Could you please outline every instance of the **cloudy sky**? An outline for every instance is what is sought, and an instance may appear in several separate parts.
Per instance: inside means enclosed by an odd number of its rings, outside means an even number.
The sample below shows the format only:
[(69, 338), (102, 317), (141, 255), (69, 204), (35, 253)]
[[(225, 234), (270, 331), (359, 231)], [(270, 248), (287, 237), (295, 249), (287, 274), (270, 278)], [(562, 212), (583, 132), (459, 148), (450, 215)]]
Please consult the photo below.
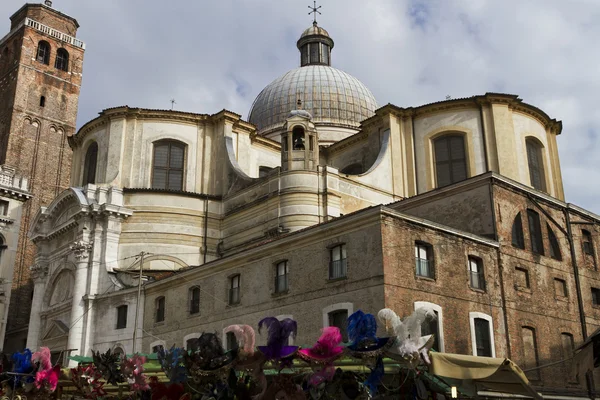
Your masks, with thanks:
[[(567, 200), (600, 214), (600, 145), (597, 138), (600, 133), (600, 23), (600, 0), (321, 0), (320, 25), (327, 29), (335, 41), (332, 57), (333, 65), (359, 78), (370, 88), (381, 105), (415, 106), (452, 97), (465, 97), (490, 91), (518, 94), (526, 102), (536, 105), (564, 123), (563, 134), (558, 138)], [(226, 108), (246, 116), (253, 101), (263, 87), (278, 76), (299, 65), (299, 56), (295, 44), (300, 34), (313, 20), (307, 15), (309, 0), (101, 0), (54, 0), (54, 7), (78, 19), (81, 27), (77, 36), (87, 43), (78, 121), (78, 127), (93, 118), (104, 108), (122, 105), (168, 109), (174, 97), (177, 109), (201, 113), (213, 113)], [(10, 15), (23, 5), (23, 0), (1, 0), (0, 5), (0, 32), (8, 32)]]

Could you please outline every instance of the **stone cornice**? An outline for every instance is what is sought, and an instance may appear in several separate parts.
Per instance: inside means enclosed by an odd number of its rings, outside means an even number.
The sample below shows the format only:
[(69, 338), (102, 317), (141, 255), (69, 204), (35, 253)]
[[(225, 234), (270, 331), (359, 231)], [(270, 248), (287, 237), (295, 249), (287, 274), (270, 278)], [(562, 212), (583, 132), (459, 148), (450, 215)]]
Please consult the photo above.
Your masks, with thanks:
[(10, 198), (21, 201), (25, 201), (29, 199), (34, 196), (30, 193), (25, 191), (14, 189), (8, 187), (0, 186), (0, 196), (10, 197)]
[(251, 144), (255, 144), (264, 146), (268, 148), (276, 151), (279, 152), (281, 151), (281, 144), (278, 142), (268, 138), (261, 136), (260, 136), (254, 131), (250, 136)]
[(376, 110), (376, 115), (362, 122), (363, 127), (370, 124), (386, 115), (391, 114), (401, 119), (410, 118), (416, 118), (439, 112), (443, 112), (461, 109), (480, 109), (481, 105), (502, 104), (506, 104), (512, 110), (526, 114), (536, 119), (543, 125), (553, 133), (557, 135), (561, 133), (562, 129), (562, 122), (552, 118), (542, 110), (532, 105), (523, 102), (517, 95), (489, 92), (483, 95), (478, 95), (466, 98), (452, 99), (426, 104), (421, 106), (404, 108), (396, 106), (392, 104), (388, 104)]
[(355, 134), (351, 136), (333, 144), (325, 149), (326, 153), (329, 155), (336, 153), (354, 145), (361, 142), (365, 141), (368, 137), (368, 133), (363, 131)]

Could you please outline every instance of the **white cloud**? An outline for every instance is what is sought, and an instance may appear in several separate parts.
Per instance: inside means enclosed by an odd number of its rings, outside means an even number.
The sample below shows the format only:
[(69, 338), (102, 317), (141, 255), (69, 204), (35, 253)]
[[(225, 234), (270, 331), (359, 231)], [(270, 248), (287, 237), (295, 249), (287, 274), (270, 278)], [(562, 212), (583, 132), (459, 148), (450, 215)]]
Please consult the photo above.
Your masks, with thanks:
[[(493, 91), (513, 93), (564, 122), (564, 128), (559, 143), (567, 200), (600, 213), (600, 186), (594, 183), (600, 177), (596, 162), (600, 155), (600, 110), (597, 99), (600, 88), (600, 53), (596, 51), (600, 30), (600, 3), (596, 0), (515, 0), (493, 1), (469, 0), (380, 0), (366, 3), (358, 0), (323, 0), (319, 20), (336, 41), (332, 57), (335, 66), (358, 77), (372, 90), (381, 105), (391, 102), (400, 106), (414, 106), (443, 99), (447, 95), (462, 97)], [(79, 36), (88, 44), (78, 125), (82, 125), (103, 108), (124, 104), (156, 108), (170, 108), (170, 98), (175, 98), (179, 109), (202, 113), (212, 113), (224, 108), (246, 115), (254, 98), (266, 84), (300, 63), (295, 43), (300, 34), (311, 22), (307, 6), (311, 1), (224, 0), (217, 2), (183, 0), (164, 2), (107, 0), (103, 1), (54, 0), (55, 7), (77, 18), (81, 25)], [(24, 3), (20, 0), (3, 0), (0, 4), (0, 15), (8, 17)], [(9, 20), (0, 20), (0, 32), (8, 32)]]

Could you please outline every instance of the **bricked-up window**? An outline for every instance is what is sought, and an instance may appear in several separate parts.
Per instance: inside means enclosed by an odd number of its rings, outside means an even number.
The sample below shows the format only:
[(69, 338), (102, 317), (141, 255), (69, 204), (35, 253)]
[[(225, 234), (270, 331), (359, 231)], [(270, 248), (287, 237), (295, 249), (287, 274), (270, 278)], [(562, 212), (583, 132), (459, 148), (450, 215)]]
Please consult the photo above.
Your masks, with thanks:
[(547, 229), (549, 241), (549, 253), (551, 258), (561, 261), (562, 259), (562, 255), (560, 250), (560, 246), (557, 238), (550, 226), (547, 223)]
[(526, 140), (526, 145), (528, 164), (531, 184), (534, 188), (542, 191), (546, 191), (545, 180), (542, 151), (543, 149), (542, 145), (536, 139), (530, 138)]
[(281, 261), (276, 264), (275, 279), (275, 292), (278, 293), (286, 292), (288, 289), (288, 268), (287, 261)]
[(470, 278), (470, 284), (472, 288), (476, 289), (485, 290), (485, 279), (483, 267), (483, 262), (479, 257), (469, 256), (468, 258)]
[(596, 306), (600, 306), (600, 289), (596, 288), (591, 288), (592, 298), (592, 304)]
[(341, 244), (331, 248), (330, 251), (329, 279), (336, 279), (346, 277), (347, 269), (346, 244)]
[(416, 274), (418, 276), (434, 279), (435, 275), (433, 257), (433, 248), (430, 244), (423, 242), (415, 242), (415, 252)]
[(122, 329), (126, 328), (127, 324), (127, 316), (128, 306), (126, 305), (122, 305), (118, 307), (117, 308), (117, 324), (116, 329)]
[(554, 283), (555, 295), (558, 297), (566, 297), (568, 296), (567, 287), (566, 281), (562, 279), (556, 278), (554, 279)]
[(238, 344), (234, 333), (232, 332), (227, 332), (226, 337), (226, 349), (228, 350), (232, 350), (238, 348)]
[(434, 336), (434, 343), (432, 347), (435, 351), (440, 351), (439, 315), (438, 311), (434, 310), (435, 318), (429, 316), (422, 322), (421, 327), (421, 335), (425, 336), (433, 334)]
[(518, 213), (513, 222), (512, 231), (512, 244), (515, 248), (525, 249), (525, 243), (523, 231), (523, 227), (522, 222), (521, 213)]
[(571, 372), (572, 364), (572, 359), (574, 351), (574, 342), (573, 335), (566, 332), (561, 332), (561, 339), (562, 357), (565, 361), (563, 367), (563, 369), (565, 376), (569, 376), (569, 382), (576, 382)]
[(69, 68), (69, 54), (67, 50), (63, 48), (59, 48), (57, 52), (55, 63), (55, 68), (63, 71), (68, 72)]
[(437, 183), (437, 187), (442, 187), (467, 179), (467, 171), (464, 140), (463, 135), (446, 135), (439, 138), (434, 141), (435, 157), (435, 166)]
[(45, 41), (40, 41), (38, 44), (36, 59), (39, 62), (44, 64), (49, 65), (51, 48), (49, 43)]
[[(538, 367), (538, 352), (536, 336), (535, 329), (531, 327), (523, 326), (522, 328), (523, 358), (524, 362), (523, 363), (522, 369), (526, 370)], [(534, 380), (540, 380), (540, 373), (539, 369), (535, 369), (526, 372), (527, 378)]]
[(200, 312), (200, 295), (201, 291), (199, 286), (195, 286), (189, 289), (189, 313), (192, 314), (196, 314)]
[(228, 299), (229, 305), (234, 305), (239, 303), (240, 301), (240, 274), (232, 276), (229, 280), (229, 294)]
[(158, 189), (177, 190), (183, 190), (183, 180), (185, 148), (184, 144), (176, 141), (168, 140), (163, 141), (154, 142), (153, 172), (152, 179), (152, 188)]
[(191, 338), (186, 341), (186, 350), (191, 352), (195, 352), (198, 351), (199, 347), (198, 342), (198, 338)]
[(531, 247), (532, 252), (537, 254), (544, 255), (544, 250), (542, 234), (540, 219), (539, 215), (535, 210), (528, 209), (527, 212), (530, 237)]
[(515, 270), (515, 287), (518, 289), (529, 289), (530, 287), (530, 283), (528, 270), (527, 270), (523, 268), (516, 267)]
[(595, 254), (594, 253), (592, 236), (590, 232), (586, 230), (582, 230), (582, 238), (583, 248), (584, 254), (591, 255)]
[(163, 322), (165, 319), (165, 296), (160, 296), (162, 297), (158, 297), (155, 301), (155, 322)]
[(90, 184), (94, 184), (96, 181), (97, 157), (98, 153), (98, 146), (96, 142), (93, 142), (89, 147), (86, 153), (84, 162), (83, 185)]
[(492, 347), (490, 329), (490, 324), (488, 320), (481, 318), (474, 318), (474, 323), (476, 346), (476, 356), (487, 357), (492, 357)]
[(346, 310), (336, 310), (328, 313), (329, 326), (335, 327), (339, 328), (341, 334), (344, 342), (348, 341), (347, 327), (348, 311)]

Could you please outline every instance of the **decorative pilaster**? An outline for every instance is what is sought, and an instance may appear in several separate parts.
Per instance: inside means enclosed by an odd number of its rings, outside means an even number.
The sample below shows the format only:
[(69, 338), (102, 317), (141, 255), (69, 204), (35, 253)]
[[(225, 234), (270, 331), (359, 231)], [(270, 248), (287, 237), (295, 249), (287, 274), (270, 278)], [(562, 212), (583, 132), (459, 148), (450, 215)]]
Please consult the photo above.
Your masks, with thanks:
[(41, 331), (41, 321), (40, 314), (42, 310), (44, 294), (45, 292), (48, 273), (48, 265), (44, 263), (37, 263), (30, 267), (31, 275), (34, 282), (34, 290), (31, 309), (27, 340), (27, 348), (36, 349), (39, 347), (39, 342)]
[[(87, 242), (79, 240), (71, 245), (70, 249), (76, 260), (75, 280), (73, 290), (73, 295), (70, 321), (68, 339), (68, 349), (71, 355), (79, 354), (84, 355), (83, 333), (85, 322), (85, 302), (83, 298), (86, 293), (89, 258), (93, 246), (93, 242)], [(76, 366), (77, 362), (69, 361), (69, 367)]]

